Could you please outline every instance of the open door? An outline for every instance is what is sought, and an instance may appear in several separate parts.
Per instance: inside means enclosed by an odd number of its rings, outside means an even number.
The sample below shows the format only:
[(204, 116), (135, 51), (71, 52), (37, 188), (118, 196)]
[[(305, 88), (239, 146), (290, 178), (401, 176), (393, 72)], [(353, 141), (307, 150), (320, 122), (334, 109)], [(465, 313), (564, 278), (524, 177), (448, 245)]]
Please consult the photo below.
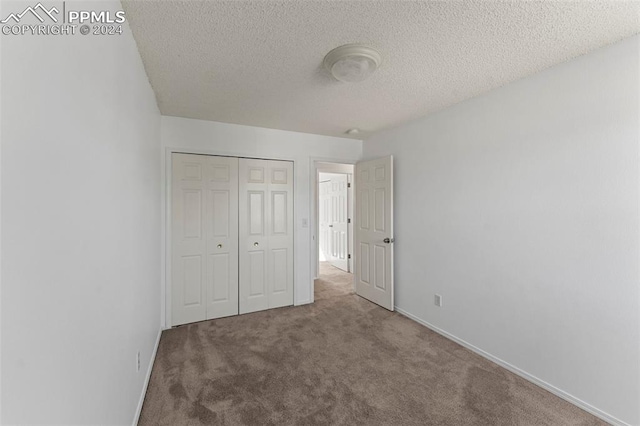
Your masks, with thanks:
[(348, 182), (346, 174), (336, 174), (330, 179), (329, 197), (330, 201), (329, 228), (330, 241), (329, 262), (334, 266), (349, 273), (348, 264), (348, 254), (349, 250), (348, 243), (348, 223), (347, 190)]
[(321, 254), (320, 261), (328, 261), (330, 258), (330, 210), (330, 203), (331, 199), (329, 194), (331, 185), (331, 180), (319, 182), (319, 204), (318, 208), (319, 234), (319, 249)]
[(393, 252), (393, 156), (357, 163), (355, 169), (355, 188), (356, 192), (355, 213), (355, 267), (356, 293), (361, 296), (389, 310), (394, 311)]

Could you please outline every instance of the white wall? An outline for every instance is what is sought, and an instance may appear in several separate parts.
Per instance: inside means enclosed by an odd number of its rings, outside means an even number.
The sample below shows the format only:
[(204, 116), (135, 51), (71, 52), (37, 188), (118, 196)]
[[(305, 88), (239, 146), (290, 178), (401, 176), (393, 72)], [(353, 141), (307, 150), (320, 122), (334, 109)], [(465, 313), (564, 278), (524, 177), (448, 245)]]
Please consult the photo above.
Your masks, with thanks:
[[(316, 172), (312, 168), (315, 160), (343, 162), (355, 162), (360, 158), (362, 151), (362, 142), (357, 140), (324, 136), (215, 122), (163, 116), (161, 130), (163, 152), (163, 180), (166, 190), (168, 159), (171, 150), (177, 151), (258, 158), (282, 159), (294, 161), (294, 214), (295, 218), (294, 237), (295, 256), (294, 261), (294, 303), (298, 305), (312, 302), (312, 269), (316, 259), (311, 247), (311, 240), (313, 225), (311, 211), (314, 201), (309, 195), (313, 193), (312, 179)], [(166, 207), (163, 211), (165, 222), (163, 240), (163, 246), (166, 250)], [(302, 227), (302, 219), (307, 219), (309, 224), (306, 228)], [(166, 206), (166, 191), (163, 199)], [(165, 284), (167, 274), (165, 269), (164, 276)], [(170, 324), (168, 314), (166, 324)]]
[[(120, 36), (2, 36), (1, 124), (2, 150), (1, 176), (2, 272), (2, 424), (132, 424), (154, 345), (160, 329), (160, 115), (129, 28)], [(121, 9), (118, 2), (84, 4), (72, 3), (79, 9)], [(26, 3), (4, 3), (2, 17), (14, 6), (24, 8)], [(142, 369), (136, 373), (136, 352), (141, 351)]]
[[(640, 424), (639, 171), (640, 94), (639, 40), (636, 36), (504, 87), (431, 116), (376, 135), (364, 142), (364, 158), (393, 154), (395, 158), (396, 299), (398, 308), (492, 355), (582, 401), (629, 424)], [(434, 292), (443, 295), (443, 308), (436, 308), (433, 303)]]

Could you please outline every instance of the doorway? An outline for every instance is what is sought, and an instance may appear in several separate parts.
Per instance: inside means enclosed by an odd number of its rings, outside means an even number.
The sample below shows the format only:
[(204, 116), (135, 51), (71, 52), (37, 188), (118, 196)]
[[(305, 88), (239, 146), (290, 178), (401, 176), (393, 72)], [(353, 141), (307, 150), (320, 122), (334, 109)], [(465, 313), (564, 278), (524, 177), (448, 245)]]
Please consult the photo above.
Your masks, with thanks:
[(317, 255), (317, 279), (314, 284), (314, 299), (321, 299), (336, 295), (353, 293), (355, 289), (352, 272), (354, 267), (353, 244), (353, 216), (354, 212), (353, 179), (354, 165), (322, 163), (317, 165), (316, 193)]
[(394, 172), (392, 156), (378, 158), (361, 161), (354, 165), (327, 163), (316, 161), (312, 163), (315, 196), (311, 199), (315, 205), (314, 232), (312, 236), (315, 257), (316, 279), (312, 283), (313, 294), (315, 298), (316, 281), (324, 278), (326, 268), (321, 271), (320, 264), (319, 212), (320, 196), (320, 173), (339, 173), (351, 175), (350, 185), (352, 196), (349, 202), (352, 206), (349, 227), (351, 233), (349, 241), (353, 275), (330, 264), (332, 268), (350, 276), (352, 287), (356, 294), (391, 311), (394, 311), (394, 288), (393, 257), (395, 240), (393, 230), (393, 178)]
[(352, 212), (350, 206), (352, 198), (350, 181), (352, 175), (344, 173), (328, 173), (320, 172), (319, 177), (318, 193), (319, 199), (319, 260), (327, 262), (333, 266), (346, 272), (352, 272), (350, 243), (352, 239), (350, 235), (350, 229)]

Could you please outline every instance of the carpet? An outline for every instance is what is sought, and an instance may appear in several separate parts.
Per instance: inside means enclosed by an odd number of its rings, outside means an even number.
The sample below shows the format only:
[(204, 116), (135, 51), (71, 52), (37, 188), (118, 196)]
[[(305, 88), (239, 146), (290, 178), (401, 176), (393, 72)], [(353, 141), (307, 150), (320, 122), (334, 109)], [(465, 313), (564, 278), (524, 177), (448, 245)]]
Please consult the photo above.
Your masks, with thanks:
[(601, 425), (606, 423), (455, 343), (396, 313), (390, 312), (354, 294), (350, 275), (323, 263), (320, 277), (315, 284), (315, 303), (297, 307), (288, 307), (186, 325), (163, 332), (138, 425), (483, 425)]

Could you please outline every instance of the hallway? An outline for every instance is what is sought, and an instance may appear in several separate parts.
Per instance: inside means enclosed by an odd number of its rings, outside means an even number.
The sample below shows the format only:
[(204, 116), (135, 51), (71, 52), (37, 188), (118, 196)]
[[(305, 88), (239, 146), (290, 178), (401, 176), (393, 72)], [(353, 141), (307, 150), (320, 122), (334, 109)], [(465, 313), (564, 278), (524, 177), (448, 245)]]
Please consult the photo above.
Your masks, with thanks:
[(353, 282), (353, 275), (333, 266), (328, 262), (320, 262), (319, 278), (315, 280), (314, 296), (316, 301), (333, 297), (346, 295), (354, 293)]

